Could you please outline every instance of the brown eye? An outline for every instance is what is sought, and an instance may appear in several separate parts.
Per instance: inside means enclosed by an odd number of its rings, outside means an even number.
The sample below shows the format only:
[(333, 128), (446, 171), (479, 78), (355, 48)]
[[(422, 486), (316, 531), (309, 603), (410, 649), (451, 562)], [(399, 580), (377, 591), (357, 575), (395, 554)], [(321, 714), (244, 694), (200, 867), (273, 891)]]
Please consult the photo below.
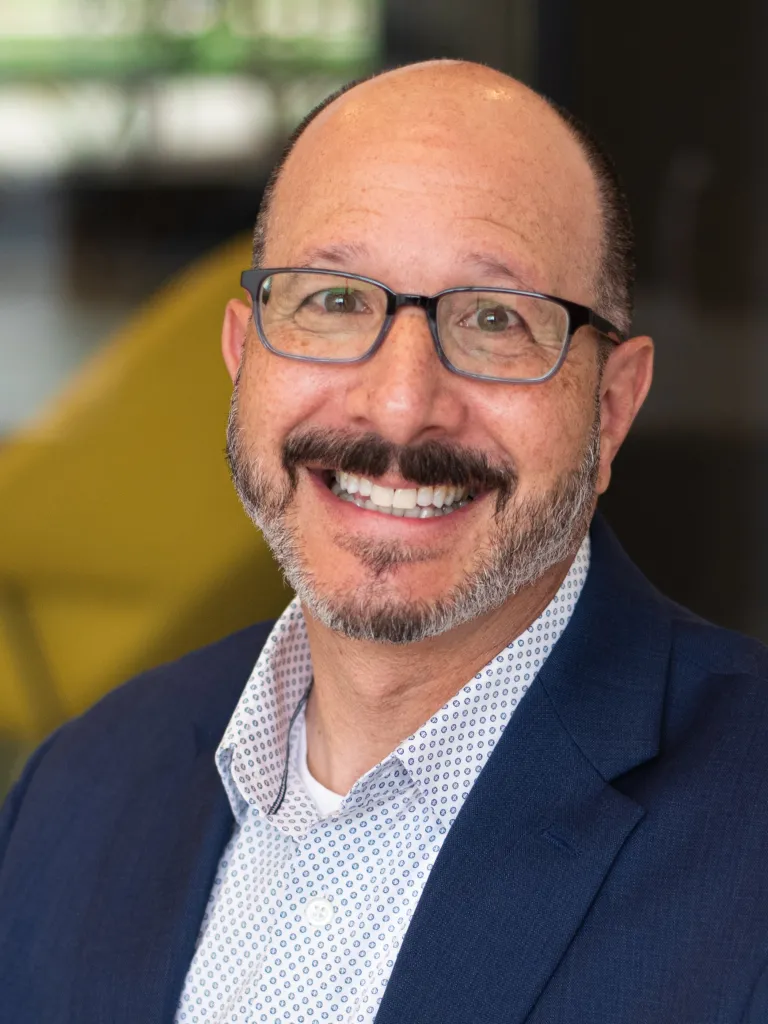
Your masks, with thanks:
[(487, 332), (498, 332), (506, 330), (510, 324), (510, 319), (509, 312), (501, 305), (482, 308), (477, 311), (476, 320), (478, 328)]
[(351, 313), (355, 311), (356, 307), (356, 300), (354, 295), (347, 291), (327, 291), (324, 297), (324, 306), (326, 311), (330, 313)]

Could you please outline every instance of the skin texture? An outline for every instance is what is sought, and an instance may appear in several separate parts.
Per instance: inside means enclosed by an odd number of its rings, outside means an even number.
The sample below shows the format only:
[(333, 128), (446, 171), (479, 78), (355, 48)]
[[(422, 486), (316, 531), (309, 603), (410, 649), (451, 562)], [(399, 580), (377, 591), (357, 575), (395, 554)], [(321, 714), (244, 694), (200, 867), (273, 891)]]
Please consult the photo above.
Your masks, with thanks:
[[(580, 148), (558, 116), (526, 86), (487, 68), (458, 62), (431, 62), (390, 72), (341, 96), (309, 126), (291, 154), (277, 187), (267, 231), (265, 265), (331, 267), (379, 279), (398, 291), (431, 294), (452, 286), (524, 287), (594, 306), (602, 233), (595, 181)], [(287, 433), (301, 426), (375, 434), (401, 445), (441, 439), (484, 451), (496, 461), (513, 459), (519, 473), (519, 497), (545, 494), (561, 474), (577, 466), (594, 420), (599, 375), (596, 338), (587, 330), (577, 333), (562, 371), (543, 385), (505, 385), (464, 379), (447, 371), (438, 361), (423, 312), (402, 309), (384, 345), (370, 362), (349, 366), (322, 366), (281, 359), (263, 349), (250, 323), (250, 305), (232, 299), (226, 310), (221, 346), (232, 379), (240, 369), (239, 410), (241, 431), (276, 480), (281, 479), (280, 448)], [(423, 723), (477, 671), (529, 625), (552, 598), (567, 571), (571, 556), (492, 613), (440, 636), (401, 648), (346, 639), (307, 616), (315, 680), (307, 711), (309, 767), (319, 782), (341, 794)], [(335, 590), (364, 586), (371, 572), (342, 541), (343, 534), (408, 543), (414, 522), (334, 506), (305, 470), (300, 470), (295, 505), (302, 555), (320, 585)], [(493, 501), (476, 502), (419, 536), (431, 557), (395, 568), (380, 584), (395, 594), (430, 602), (460, 580), (492, 527)], [(613, 459), (651, 385), (653, 348), (650, 338), (636, 337), (612, 350), (599, 385), (601, 450), (596, 496), (608, 487)], [(376, 482), (391, 486), (409, 486), (390, 472)]]

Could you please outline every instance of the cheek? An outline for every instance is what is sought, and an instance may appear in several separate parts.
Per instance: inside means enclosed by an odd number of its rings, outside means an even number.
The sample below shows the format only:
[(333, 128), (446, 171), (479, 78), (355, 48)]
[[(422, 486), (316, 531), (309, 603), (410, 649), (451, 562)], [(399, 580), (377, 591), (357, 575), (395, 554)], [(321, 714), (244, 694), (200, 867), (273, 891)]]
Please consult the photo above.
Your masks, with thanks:
[(316, 418), (317, 411), (327, 400), (328, 383), (318, 369), (308, 364), (275, 356), (260, 345), (252, 343), (243, 365), (238, 394), (239, 421), (250, 445), (268, 457), (279, 458), (279, 451), (287, 434), (302, 423)]
[(518, 468), (521, 492), (540, 492), (549, 488), (564, 473), (576, 468), (580, 463), (594, 418), (593, 404), (583, 389), (578, 392), (566, 383), (558, 383), (557, 378), (548, 384), (524, 388), (493, 410), (493, 426), (490, 430), (504, 452), (511, 456)]

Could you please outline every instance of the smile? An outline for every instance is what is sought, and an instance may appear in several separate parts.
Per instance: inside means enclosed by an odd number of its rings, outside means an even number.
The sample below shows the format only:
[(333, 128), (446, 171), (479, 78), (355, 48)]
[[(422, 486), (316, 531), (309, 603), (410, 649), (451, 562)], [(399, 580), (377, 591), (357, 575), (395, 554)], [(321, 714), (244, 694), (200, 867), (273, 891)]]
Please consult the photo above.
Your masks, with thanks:
[(347, 501), (363, 509), (405, 518), (423, 519), (448, 515), (474, 500), (467, 487), (440, 485), (436, 487), (396, 488), (377, 485), (367, 478), (343, 472), (334, 472), (331, 479), (330, 489), (340, 500)]

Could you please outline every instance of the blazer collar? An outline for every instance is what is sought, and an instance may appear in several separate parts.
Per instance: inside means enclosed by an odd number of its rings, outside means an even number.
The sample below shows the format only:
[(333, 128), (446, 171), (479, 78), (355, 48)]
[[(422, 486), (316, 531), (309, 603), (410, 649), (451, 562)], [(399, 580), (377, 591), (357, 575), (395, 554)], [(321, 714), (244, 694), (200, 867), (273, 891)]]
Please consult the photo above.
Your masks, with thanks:
[(596, 515), (591, 529), (592, 559), (589, 575), (568, 627), (545, 664), (539, 678), (566, 730), (597, 771), (609, 781), (657, 755), (672, 636), (671, 602), (659, 594), (632, 563), (601, 515)]
[(612, 779), (656, 755), (670, 650), (670, 607), (631, 564), (604, 522), (597, 516), (592, 529), (592, 562), (588, 579), (568, 627), (516, 711), (443, 844), (403, 942), (376, 1019), (376, 1024), (461, 1024), (471, 1020), (523, 1024), (576, 933), (622, 847), (643, 818), (645, 809), (609, 785)]

